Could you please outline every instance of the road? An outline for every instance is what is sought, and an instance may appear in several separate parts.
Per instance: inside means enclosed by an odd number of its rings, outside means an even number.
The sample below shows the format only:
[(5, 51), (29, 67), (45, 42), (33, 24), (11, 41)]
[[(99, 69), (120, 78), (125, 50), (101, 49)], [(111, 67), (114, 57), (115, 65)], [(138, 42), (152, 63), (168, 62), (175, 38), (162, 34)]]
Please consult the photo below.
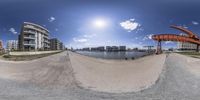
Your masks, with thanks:
[[(162, 73), (161, 73), (158, 81), (154, 85), (147, 89), (143, 90), (139, 92), (119, 93), (111, 93), (99, 92), (87, 89), (80, 87), (78, 82), (74, 77), (73, 67), (71, 66), (69, 56), (67, 56), (67, 51), (62, 53), (56, 54), (48, 57), (42, 58), (36, 60), (23, 62), (24, 61), (17, 62), (0, 60), (0, 99), (3, 100), (199, 100), (200, 96), (200, 76), (193, 73), (188, 68), (188, 58), (177, 54), (170, 54), (166, 59)], [(198, 59), (195, 63), (199, 63)]]

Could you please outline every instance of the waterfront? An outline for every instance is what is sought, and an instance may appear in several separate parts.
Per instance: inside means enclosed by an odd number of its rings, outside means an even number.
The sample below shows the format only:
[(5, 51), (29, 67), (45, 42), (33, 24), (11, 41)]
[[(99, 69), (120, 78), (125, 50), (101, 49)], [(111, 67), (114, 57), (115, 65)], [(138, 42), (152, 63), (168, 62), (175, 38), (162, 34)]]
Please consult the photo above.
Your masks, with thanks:
[(145, 52), (130, 51), (111, 52), (109, 52), (103, 51), (105, 52), (99, 51), (77, 51), (75, 52), (83, 55), (97, 58), (110, 59), (133, 59), (148, 55), (149, 54), (151, 53)]
[[(71, 52), (63, 52), (58, 54), (30, 61), (15, 62), (13, 61), (5, 61), (0, 59), (0, 77), (1, 75), (0, 84), (0, 89), (4, 91), (0, 91), (1, 98), (5, 98), (5, 100), (9, 100), (13, 99), (20, 100), (31, 100), (35, 99), (40, 100), (63, 100), (67, 98), (71, 100), (131, 100), (136, 98), (138, 100), (150, 100), (154, 99), (163, 100), (198, 100), (200, 92), (198, 88), (200, 88), (199, 82), (199, 64), (200, 60), (195, 58), (173, 53), (167, 56), (167, 58), (165, 54), (161, 55), (156, 55), (144, 57), (140, 59), (124, 61), (95, 59), (95, 58), (84, 56)], [(139, 92), (133, 92), (135, 91), (141, 91)]]

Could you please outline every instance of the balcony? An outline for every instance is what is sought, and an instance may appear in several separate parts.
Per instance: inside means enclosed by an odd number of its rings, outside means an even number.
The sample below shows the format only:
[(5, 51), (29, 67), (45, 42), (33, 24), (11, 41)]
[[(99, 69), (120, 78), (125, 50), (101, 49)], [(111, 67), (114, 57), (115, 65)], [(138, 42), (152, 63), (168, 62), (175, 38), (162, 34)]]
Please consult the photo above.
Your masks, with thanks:
[(45, 35), (42, 37), (45, 39), (49, 39), (49, 37)]
[(44, 45), (44, 47), (49, 48), (51, 47), (48, 45)]
[(26, 36), (25, 34), (24, 39), (31, 39), (35, 40), (35, 36), (30, 36), (32, 35)]
[(26, 45), (29, 46), (27, 45), (34, 46), (35, 45), (35, 41), (24, 41), (24, 45)]
[(32, 31), (24, 31), (24, 33), (34, 34), (35, 36), (36, 32)]
[(50, 41), (46, 40), (44, 40), (44, 43), (48, 43), (49, 45)]
[(33, 27), (35, 26), (29, 26), (31, 25), (27, 26), (28, 25), (24, 26), (26, 28), (35, 30), (43, 33), (44, 34), (48, 34), (45, 30), (38, 28)]

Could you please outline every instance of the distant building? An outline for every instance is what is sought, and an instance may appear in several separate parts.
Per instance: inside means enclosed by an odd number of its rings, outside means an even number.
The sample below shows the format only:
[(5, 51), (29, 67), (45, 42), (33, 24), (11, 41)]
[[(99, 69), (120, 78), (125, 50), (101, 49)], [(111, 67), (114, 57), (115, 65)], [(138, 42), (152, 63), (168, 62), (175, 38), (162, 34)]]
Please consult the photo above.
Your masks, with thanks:
[(126, 51), (126, 46), (106, 46), (106, 51)]
[(117, 46), (112, 46), (112, 51), (119, 51), (119, 47)]
[(51, 39), (50, 40), (50, 49), (53, 50), (60, 50), (61, 46), (60, 47), (60, 42), (57, 38), (53, 38)]
[[(196, 50), (197, 46), (197, 45), (192, 43), (186, 42), (178, 42), (177, 45), (177, 49), (180, 50)], [(182, 33), (179, 35), (186, 36), (188, 36), (186, 34), (182, 34)]]
[(90, 51), (90, 48), (88, 47), (81, 49), (84, 51)]
[(119, 46), (119, 51), (126, 51), (126, 46)]
[(126, 51), (126, 46), (109, 46), (103, 47), (105, 46), (101, 46), (97, 47), (91, 47), (91, 49), (87, 48), (80, 49), (84, 51), (90, 51), (88, 50), (93, 51), (112, 51), (110, 52), (115, 51)]
[(19, 44), (19, 50), (23, 51), (42, 50), (49, 50), (50, 47), (49, 42), (49, 31), (45, 28), (39, 25), (32, 23), (28, 22), (24, 22), (21, 29), (21, 33), (20, 33), (18, 42)]
[(70, 50), (73, 51), (74, 50), (72, 46)]
[(137, 51), (140, 50), (136, 47), (137, 48), (133, 48), (133, 51)]
[(178, 42), (177, 46), (179, 47), (176, 49), (181, 50), (196, 50), (197, 46), (198, 45), (186, 42)]
[(106, 46), (106, 51), (112, 51), (112, 47), (110, 46)]
[(97, 48), (95, 47), (91, 47), (91, 51), (97, 51)]
[(62, 42), (60, 42), (59, 47), (60, 50), (64, 50), (65, 48)]
[(130, 48), (127, 48), (127, 51), (132, 51), (134, 49)]
[(100, 51), (104, 51), (105, 50), (104, 46), (101, 46), (96, 48), (98, 49), (96, 50)]
[(0, 51), (3, 50), (3, 42), (4, 41), (0, 40)]
[(105, 50), (104, 46), (99, 46), (101, 47), (93, 47), (92, 46), (91, 51), (105, 51)]
[(7, 49), (10, 51), (14, 50), (18, 50), (18, 40), (8, 40), (7, 43)]

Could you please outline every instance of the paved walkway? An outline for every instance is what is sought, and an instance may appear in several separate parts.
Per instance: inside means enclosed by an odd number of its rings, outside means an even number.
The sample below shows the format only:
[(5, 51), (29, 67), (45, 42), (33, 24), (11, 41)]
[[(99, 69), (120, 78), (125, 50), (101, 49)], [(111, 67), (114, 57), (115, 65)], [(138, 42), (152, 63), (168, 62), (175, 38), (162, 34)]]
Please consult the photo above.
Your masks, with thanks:
[(146, 57), (134, 60), (112, 60), (98, 59), (90, 57), (79, 55), (81, 54), (70, 53), (70, 58), (75, 74), (76, 79), (81, 82), (81, 86), (85, 88), (97, 91), (104, 92), (116, 93), (129, 92), (134, 92), (142, 90), (148, 88), (154, 84), (159, 77), (159, 76), (162, 71), (164, 65), (165, 59), (165, 54), (159, 55), (148, 56)]
[[(22, 62), (12, 62), (4, 61), (0, 60), (0, 99), (3, 100), (199, 100), (200, 96), (200, 77), (194, 73), (188, 68), (191, 63), (188, 57), (182, 56), (175, 54), (170, 54), (166, 59), (164, 68), (158, 80), (155, 85), (150, 88), (143, 90), (139, 92), (121, 93), (111, 93), (97, 92), (87, 89), (78, 86), (77, 83), (73, 77), (73, 70), (66, 52), (62, 53), (43, 58), (32, 61)], [(199, 63), (198, 59), (195, 63)]]

